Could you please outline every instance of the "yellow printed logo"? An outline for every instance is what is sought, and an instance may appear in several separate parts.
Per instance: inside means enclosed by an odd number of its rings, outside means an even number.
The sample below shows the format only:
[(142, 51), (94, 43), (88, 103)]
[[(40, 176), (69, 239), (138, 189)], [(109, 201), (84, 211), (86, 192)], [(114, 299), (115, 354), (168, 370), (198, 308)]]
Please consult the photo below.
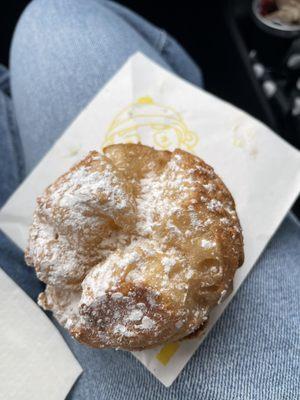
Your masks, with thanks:
[(180, 346), (181, 345), (177, 342), (173, 343), (171, 343), (164, 345), (160, 351), (156, 356), (156, 357), (165, 367), (169, 362), (170, 360), (177, 351)]
[(198, 138), (197, 134), (189, 130), (181, 115), (173, 108), (156, 103), (150, 96), (140, 98), (126, 107), (117, 114), (110, 125), (106, 134), (103, 146), (118, 143), (135, 143), (142, 142), (143, 137), (151, 135), (153, 145), (162, 150), (179, 147), (191, 152), (194, 151)]

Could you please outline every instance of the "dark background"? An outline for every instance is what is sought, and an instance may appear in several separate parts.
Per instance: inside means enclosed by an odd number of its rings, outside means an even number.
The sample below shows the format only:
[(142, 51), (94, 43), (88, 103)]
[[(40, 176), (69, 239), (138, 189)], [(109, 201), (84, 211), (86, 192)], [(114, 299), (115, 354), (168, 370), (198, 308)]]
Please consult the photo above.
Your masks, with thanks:
[[(225, 20), (225, 10), (228, 2), (224, 0), (204, 1), (187, 1), (178, 3), (174, 1), (152, 1), (124, 0), (119, 2), (128, 6), (173, 35), (187, 50), (201, 67), (204, 75), (206, 88), (211, 92), (235, 104), (263, 120), (262, 112), (256, 107), (255, 98), (251, 98), (253, 94), (239, 55), (235, 47)], [(9, 47), (14, 28), (21, 13), (29, 1), (23, 0), (8, 0), (1, 3), (0, 22), (0, 36), (1, 40), (0, 53), (0, 62), (7, 65), (8, 61)]]
[[(258, 48), (266, 63), (275, 61), (280, 66), (283, 56), (279, 54), (279, 50), (284, 54), (290, 45), (290, 41), (273, 37), (265, 33), (255, 25), (250, 9), (252, 0), (230, 0), (190, 1), (178, 2), (172, 1), (120, 0), (119, 2), (127, 6), (170, 33), (184, 46), (201, 68), (203, 72), (206, 90), (232, 103), (248, 112), (268, 125), (292, 144), (299, 147), (300, 134), (293, 129), (289, 131), (282, 126), (278, 125), (269, 104), (253, 74), (248, 55), (251, 48)], [(2, 2), (0, 6), (0, 63), (8, 65), (10, 43), (15, 26), (20, 15), (29, 1), (25, 0), (8, 0)], [(300, 216), (300, 201), (294, 209)]]

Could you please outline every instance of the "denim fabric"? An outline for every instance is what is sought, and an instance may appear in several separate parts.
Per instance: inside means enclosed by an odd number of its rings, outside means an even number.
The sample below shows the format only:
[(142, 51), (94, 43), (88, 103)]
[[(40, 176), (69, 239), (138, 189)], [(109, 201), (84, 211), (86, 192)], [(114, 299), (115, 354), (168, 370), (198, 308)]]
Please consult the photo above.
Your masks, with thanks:
[[(163, 32), (134, 14), (117, 5), (102, 1), (82, 0), (36, 0), (27, 8), (18, 24), (12, 44), (10, 64), (12, 79), (12, 90), (18, 123), (26, 157), (27, 173), (33, 167), (81, 110), (130, 56), (137, 51), (141, 51), (149, 57), (167, 68), (171, 68), (168, 63), (186, 79), (200, 85), (202, 81), (199, 70), (190, 58), (178, 44)], [(126, 14), (126, 20), (121, 16)]]
[(24, 177), (24, 160), (22, 147), (16, 123), (12, 101), (10, 95), (9, 76), (8, 71), (4, 67), (0, 65), (0, 117), (0, 131), (1, 135), (0, 150), (0, 180), (1, 184), (0, 197), (0, 208), (6, 199), (8, 195), (12, 194), (13, 192)]
[[(9, 75), (7, 70), (0, 65), (0, 208), (8, 198), (15, 190), (21, 182), (24, 177), (24, 155), (16, 123), (14, 110), (10, 94)], [(33, 270), (25, 266), (23, 252), (16, 246), (0, 231), (0, 265), (34, 300), (44, 285), (38, 281)]]
[[(13, 96), (13, 107), (7, 91), (7, 74), (2, 70), (3, 83), (0, 105), (0, 132), (1, 138), (0, 157), (1, 201), (3, 202), (22, 179), (23, 146), (27, 172), (30, 171), (72, 120), (125, 61), (129, 55), (138, 50), (195, 84), (202, 85), (202, 80), (200, 71), (182, 48), (164, 32), (118, 4), (97, 0), (35, 0), (26, 10), (19, 21), (14, 37), (11, 52), (11, 80)], [(246, 281), (222, 317), (173, 385), (167, 389), (154, 378), (130, 353), (110, 350), (94, 350), (80, 345), (59, 328), (83, 368), (84, 372), (72, 389), (67, 399), (111, 400), (156, 399), (203, 399), (207, 400), (260, 399), (298, 399), (300, 394), (299, 375), (299, 341), (300, 227), (295, 218), (290, 214), (285, 220)], [(24, 266), (22, 253), (6, 238), (0, 234), (0, 266), (34, 299), (43, 286), (35, 277), (32, 270)], [(21, 141), (16, 130), (14, 120), (14, 109), (18, 125)]]

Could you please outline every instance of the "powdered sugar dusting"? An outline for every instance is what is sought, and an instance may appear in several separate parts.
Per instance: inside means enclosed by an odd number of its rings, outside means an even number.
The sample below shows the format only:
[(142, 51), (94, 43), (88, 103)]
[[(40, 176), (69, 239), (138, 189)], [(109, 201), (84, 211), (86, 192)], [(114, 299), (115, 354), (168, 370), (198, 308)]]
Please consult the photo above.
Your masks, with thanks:
[(129, 315), (128, 315), (127, 319), (130, 321), (137, 321), (141, 320), (143, 316), (143, 312), (141, 310), (137, 309), (134, 310), (133, 309)]
[[(165, 324), (173, 324), (170, 331), (179, 338), (195, 330), (195, 324), (201, 325), (206, 317), (210, 306), (203, 307), (199, 301), (202, 288), (218, 286), (223, 267), (218, 262), (220, 248), (215, 227), (217, 223), (234, 238), (240, 234), (239, 226), (233, 223), (237, 218), (230, 198), (223, 202), (224, 192), (212, 169), (203, 163), (191, 163), (183, 153), (174, 152), (163, 168), (153, 160), (149, 164), (149, 171), (131, 179), (124, 179), (122, 165), (118, 170), (109, 158), (93, 153), (48, 188), (39, 201), (31, 231), (27, 260), (35, 266), (40, 279), (65, 293), (65, 297), (57, 291), (48, 290), (41, 296), (40, 303), (44, 308), (52, 310), (61, 323), (77, 335), (83, 325), (95, 330), (100, 346), (122, 347), (123, 338), (127, 338), (126, 345), (139, 339), (143, 333), (155, 337), (157, 342)], [(193, 282), (199, 282), (197, 288)]]
[(122, 182), (114, 172), (110, 164), (99, 161), (99, 167), (100, 171), (94, 171), (87, 167), (83, 166), (68, 174), (68, 179), (53, 192), (49, 198), (52, 203), (52, 207), (59, 206), (71, 210), (75, 208), (76, 215), (79, 211), (83, 211), (79, 209), (84, 207), (88, 201), (90, 207), (92, 202), (106, 214), (112, 217), (115, 210), (123, 210), (127, 205), (129, 201), (128, 195), (123, 188)]
[(163, 266), (166, 273), (169, 273), (171, 269), (176, 263), (176, 262), (173, 258), (163, 257), (161, 262)]
[(194, 210), (193, 206), (189, 206), (188, 209), (189, 209), (189, 213), (192, 227), (195, 228), (197, 228), (203, 226), (203, 224), (199, 217), (198, 213)]
[(204, 184), (203, 187), (209, 192), (210, 192), (215, 189), (215, 185), (212, 183), (206, 183), (208, 184)]
[(221, 209), (222, 209), (223, 205), (219, 200), (213, 199), (207, 204), (207, 208), (211, 211), (217, 211)]
[(150, 330), (155, 326), (155, 322), (150, 318), (146, 316), (144, 317), (143, 318), (141, 324), (137, 327), (140, 329), (146, 330)]
[(210, 240), (204, 239), (202, 239), (201, 244), (202, 247), (206, 249), (210, 249), (215, 247), (216, 246), (216, 242)]
[(137, 226), (138, 233), (143, 236), (151, 234), (155, 228), (160, 224), (160, 218), (169, 217), (180, 209), (175, 202), (173, 204), (163, 195), (166, 190), (166, 182), (163, 176), (157, 176), (149, 174), (149, 177), (142, 179), (140, 183), (141, 187), (140, 195), (137, 201), (137, 210), (139, 216)]

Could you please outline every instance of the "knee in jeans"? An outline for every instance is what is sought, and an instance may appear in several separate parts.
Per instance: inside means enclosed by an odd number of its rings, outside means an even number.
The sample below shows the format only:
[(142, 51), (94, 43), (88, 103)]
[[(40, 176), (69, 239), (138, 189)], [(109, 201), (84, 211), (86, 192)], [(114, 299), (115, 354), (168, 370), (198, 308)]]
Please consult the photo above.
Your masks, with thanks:
[[(110, 11), (105, 8), (104, 1), (100, 0), (95, 1), (91, 0), (32, 0), (24, 10), (18, 22), (14, 35), (14, 40), (19, 39), (19, 37), (27, 40), (36, 39), (43, 36), (43, 32), (47, 32), (49, 41), (51, 38), (51, 34), (56, 35), (57, 31), (61, 32), (70, 27), (75, 30), (88, 26), (89, 20), (97, 15), (98, 23), (102, 13), (106, 14)], [(107, 15), (103, 16), (103, 21), (107, 21)]]

